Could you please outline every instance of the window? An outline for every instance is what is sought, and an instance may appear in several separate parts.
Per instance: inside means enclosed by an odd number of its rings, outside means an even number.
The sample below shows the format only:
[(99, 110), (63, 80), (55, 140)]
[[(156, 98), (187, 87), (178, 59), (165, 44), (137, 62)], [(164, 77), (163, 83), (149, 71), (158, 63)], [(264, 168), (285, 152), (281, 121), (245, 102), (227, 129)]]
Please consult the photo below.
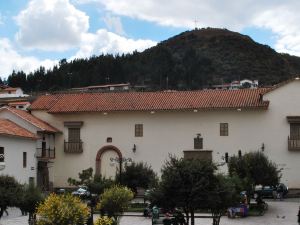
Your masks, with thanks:
[(228, 123), (220, 123), (220, 136), (228, 136)]
[(34, 177), (29, 177), (29, 183), (30, 185), (34, 185)]
[(80, 128), (68, 128), (68, 141), (71, 142), (80, 142)]
[(135, 124), (135, 137), (143, 137), (143, 124)]
[(27, 152), (23, 152), (23, 168), (26, 168), (27, 166)]
[(295, 140), (299, 140), (300, 138), (300, 123), (291, 123), (290, 126), (290, 139)]
[(4, 147), (0, 147), (0, 164), (2, 162), (3, 164), (4, 160)]
[(202, 139), (199, 135), (198, 137), (194, 138), (194, 149), (203, 149), (203, 137)]

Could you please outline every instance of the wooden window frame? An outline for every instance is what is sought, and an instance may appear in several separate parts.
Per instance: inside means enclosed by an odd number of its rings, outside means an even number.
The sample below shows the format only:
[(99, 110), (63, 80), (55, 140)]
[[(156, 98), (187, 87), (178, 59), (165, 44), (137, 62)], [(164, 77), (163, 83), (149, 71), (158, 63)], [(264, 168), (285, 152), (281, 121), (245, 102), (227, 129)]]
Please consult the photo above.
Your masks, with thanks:
[(143, 124), (135, 124), (135, 137), (143, 137)]
[(194, 138), (194, 149), (203, 149), (203, 138), (199, 137), (195, 137), (197, 138)]
[(220, 123), (220, 136), (229, 136), (229, 124), (227, 123)]
[(69, 127), (68, 130), (68, 142), (81, 142), (81, 128), (79, 127)]
[(23, 168), (27, 168), (27, 152), (23, 152)]
[(4, 147), (0, 147), (0, 155), (2, 155), (0, 159), (0, 162), (3, 163), (5, 162), (5, 154)]

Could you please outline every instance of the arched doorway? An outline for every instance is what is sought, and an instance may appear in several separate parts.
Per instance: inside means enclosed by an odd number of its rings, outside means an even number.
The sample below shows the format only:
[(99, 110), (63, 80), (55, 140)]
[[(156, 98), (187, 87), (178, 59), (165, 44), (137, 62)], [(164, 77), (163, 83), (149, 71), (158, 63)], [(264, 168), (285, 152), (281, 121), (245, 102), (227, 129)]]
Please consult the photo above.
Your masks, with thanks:
[(112, 145), (108, 145), (103, 147), (98, 151), (96, 158), (96, 174), (99, 175), (105, 176), (107, 178), (114, 178), (116, 174), (117, 170), (119, 170), (120, 166), (120, 164), (114, 161), (113, 163), (111, 160), (111, 158), (117, 158), (121, 159), (122, 158), (122, 154), (120, 150), (116, 147)]

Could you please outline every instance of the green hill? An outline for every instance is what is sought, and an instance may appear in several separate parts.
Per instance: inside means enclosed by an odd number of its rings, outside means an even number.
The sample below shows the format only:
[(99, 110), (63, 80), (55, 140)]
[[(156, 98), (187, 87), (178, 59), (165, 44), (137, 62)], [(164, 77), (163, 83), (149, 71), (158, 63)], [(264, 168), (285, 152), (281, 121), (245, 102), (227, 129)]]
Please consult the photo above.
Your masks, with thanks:
[(206, 88), (214, 84), (218, 84), (246, 78), (251, 79), (258, 79), (261, 85), (271, 85), (295, 76), (296, 74), (300, 74), (300, 58), (286, 54), (280, 54), (268, 46), (257, 43), (248, 36), (244, 35), (224, 29), (207, 28), (191, 31), (187, 31), (162, 42), (155, 46), (140, 53), (135, 52), (132, 54), (113, 56), (114, 55), (106, 55), (94, 56), (88, 59), (78, 59), (68, 62), (64, 59), (60, 61), (59, 65), (48, 71), (42, 68), (30, 74), (26, 74), (22, 72), (14, 72), (8, 79), (9, 85), (14, 86), (20, 86), (29, 91), (60, 90), (76, 87), (109, 83), (121, 83), (128, 82), (134, 85), (144, 85), (150, 90), (174, 89), (181, 90)]

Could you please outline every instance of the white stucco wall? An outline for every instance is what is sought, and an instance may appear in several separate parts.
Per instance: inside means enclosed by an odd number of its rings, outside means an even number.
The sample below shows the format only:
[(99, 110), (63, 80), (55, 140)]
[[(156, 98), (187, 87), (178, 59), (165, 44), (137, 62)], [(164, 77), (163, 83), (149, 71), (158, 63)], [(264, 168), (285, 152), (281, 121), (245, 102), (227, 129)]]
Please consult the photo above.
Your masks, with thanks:
[[(183, 157), (183, 150), (193, 150), (193, 140), (197, 133), (201, 133), (204, 144), (204, 149), (213, 150), (213, 160), (218, 163), (225, 162), (222, 158), (227, 151), (229, 155), (236, 154), (240, 148), (242, 153), (261, 149), (262, 144), (264, 144), (266, 154), (283, 169), (282, 182), (286, 183), (290, 188), (300, 188), (299, 162), (300, 152), (294, 152), (288, 151), (287, 137), (290, 131), (286, 116), (294, 115), (300, 115), (300, 105), (298, 101), (300, 94), (300, 82), (296, 81), (279, 88), (267, 94), (264, 98), (271, 101), (269, 110), (236, 111), (207, 111), (157, 112), (153, 115), (148, 112), (123, 112), (103, 114), (98, 113), (49, 114), (42, 111), (33, 111), (33, 114), (51, 124), (65, 133), (56, 137), (56, 157), (54, 165), (54, 186), (66, 186), (68, 177), (77, 177), (80, 171), (89, 167), (95, 168), (95, 161), (98, 150), (105, 145), (113, 145), (120, 149), (124, 157), (131, 157), (135, 162), (143, 161), (148, 163), (158, 172), (170, 153)], [(83, 121), (84, 123), (81, 129), (81, 136), (84, 152), (80, 154), (65, 154), (63, 142), (67, 135), (67, 130), (64, 126), (64, 121)], [(134, 137), (134, 124), (142, 123), (144, 127), (144, 137)], [(229, 123), (229, 136), (220, 136), (220, 123)], [(106, 137), (112, 137), (112, 143), (106, 143)], [(221, 166), (221, 171), (227, 172), (227, 165)], [(132, 150), (134, 143), (137, 147), (135, 154)]]
[[(13, 176), (21, 183), (29, 183), (29, 177), (34, 177), (36, 183), (36, 178), (37, 168), (35, 156), (34, 157), (35, 151), (35, 147), (36, 143), (35, 140), (21, 138), (17, 138), (4, 136), (0, 136), (0, 147), (4, 147), (5, 163), (5, 169), (0, 171), (0, 174)], [(23, 169), (23, 152), (27, 152), (27, 167)]]

